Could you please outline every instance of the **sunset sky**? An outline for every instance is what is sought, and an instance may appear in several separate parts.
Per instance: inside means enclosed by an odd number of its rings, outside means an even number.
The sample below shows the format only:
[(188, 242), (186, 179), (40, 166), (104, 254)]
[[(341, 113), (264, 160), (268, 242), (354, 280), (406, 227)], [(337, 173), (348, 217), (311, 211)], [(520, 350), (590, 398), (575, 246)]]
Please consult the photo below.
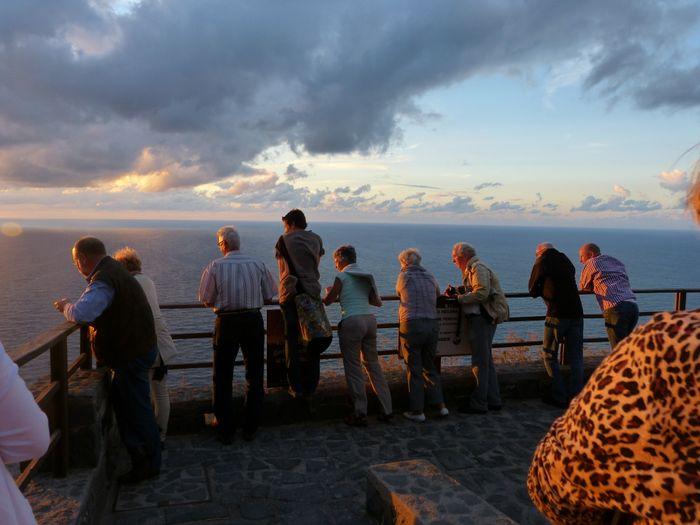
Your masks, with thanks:
[(0, 4), (0, 218), (276, 219), (291, 207), (301, 207), (315, 220), (569, 226), (692, 228), (681, 207), (689, 173), (700, 154), (700, 100), (700, 2), (534, 0), (530, 1), (315, 1), (293, 2), (209, 0), (114, 1), (104, 0), (3, 0)]

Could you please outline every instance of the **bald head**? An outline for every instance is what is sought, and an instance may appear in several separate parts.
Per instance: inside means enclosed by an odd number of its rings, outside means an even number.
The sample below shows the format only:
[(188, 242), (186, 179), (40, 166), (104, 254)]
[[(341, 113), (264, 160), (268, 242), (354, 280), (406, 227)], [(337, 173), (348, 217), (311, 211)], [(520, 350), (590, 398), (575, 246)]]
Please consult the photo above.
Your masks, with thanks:
[(579, 259), (581, 263), (585, 263), (588, 260), (601, 254), (600, 248), (596, 244), (592, 243), (585, 243), (579, 250)]
[(554, 248), (553, 244), (552, 244), (548, 242), (544, 242), (539, 244), (538, 244), (536, 248), (536, 257), (540, 257), (546, 250), (552, 249)]

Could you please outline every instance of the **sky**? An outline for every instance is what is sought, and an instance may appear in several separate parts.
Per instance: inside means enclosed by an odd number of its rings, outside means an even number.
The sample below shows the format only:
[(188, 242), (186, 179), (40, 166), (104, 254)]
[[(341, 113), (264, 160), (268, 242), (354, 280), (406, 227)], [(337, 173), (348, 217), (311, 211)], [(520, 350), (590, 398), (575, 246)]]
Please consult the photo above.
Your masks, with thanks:
[(167, 219), (276, 220), (293, 206), (304, 209), (310, 221), (342, 221), (646, 228), (693, 228), (682, 203), (700, 148), (700, 1), (566, 1), (554, 0), (352, 1), (118, 0), (4, 0), (0, 4), (0, 219)]

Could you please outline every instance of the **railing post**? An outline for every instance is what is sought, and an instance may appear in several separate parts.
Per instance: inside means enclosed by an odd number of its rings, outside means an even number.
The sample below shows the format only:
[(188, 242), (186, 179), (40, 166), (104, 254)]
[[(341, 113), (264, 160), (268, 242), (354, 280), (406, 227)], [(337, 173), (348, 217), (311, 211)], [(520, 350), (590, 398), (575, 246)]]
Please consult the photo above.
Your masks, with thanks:
[(92, 354), (90, 341), (89, 334), (89, 325), (82, 325), (80, 331), (80, 354), (86, 356), (83, 361), (80, 367), (83, 370), (92, 370)]
[(60, 437), (57, 443), (53, 458), (53, 467), (54, 475), (58, 477), (65, 477), (68, 469), (69, 450), (68, 445), (68, 396), (67, 357), (67, 338), (65, 337), (51, 347), (50, 354), (51, 382), (56, 381), (59, 385), (59, 389), (54, 398), (52, 403), (53, 407), (53, 423), (60, 431)]
[(675, 296), (675, 310), (677, 311), (686, 309), (687, 291), (685, 290), (677, 290)]

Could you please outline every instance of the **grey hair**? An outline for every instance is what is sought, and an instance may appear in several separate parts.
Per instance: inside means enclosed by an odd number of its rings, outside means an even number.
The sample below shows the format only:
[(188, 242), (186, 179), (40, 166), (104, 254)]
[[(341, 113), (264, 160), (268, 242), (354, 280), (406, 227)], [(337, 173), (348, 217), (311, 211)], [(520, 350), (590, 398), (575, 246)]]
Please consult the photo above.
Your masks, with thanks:
[(408, 248), (399, 253), (398, 258), (399, 261), (402, 266), (407, 266), (420, 265), (422, 258), (418, 249), (414, 248)]
[(553, 244), (549, 242), (543, 242), (539, 244), (538, 244), (536, 248), (536, 253), (544, 252), (545, 251), (554, 248)]
[(224, 226), (217, 231), (217, 239), (226, 241), (227, 246), (231, 250), (240, 250), (240, 236), (238, 232), (234, 226)]
[(452, 251), (457, 254), (462, 255), (469, 258), (476, 256), (476, 251), (473, 246), (465, 242), (460, 242), (455, 244), (454, 245)]

